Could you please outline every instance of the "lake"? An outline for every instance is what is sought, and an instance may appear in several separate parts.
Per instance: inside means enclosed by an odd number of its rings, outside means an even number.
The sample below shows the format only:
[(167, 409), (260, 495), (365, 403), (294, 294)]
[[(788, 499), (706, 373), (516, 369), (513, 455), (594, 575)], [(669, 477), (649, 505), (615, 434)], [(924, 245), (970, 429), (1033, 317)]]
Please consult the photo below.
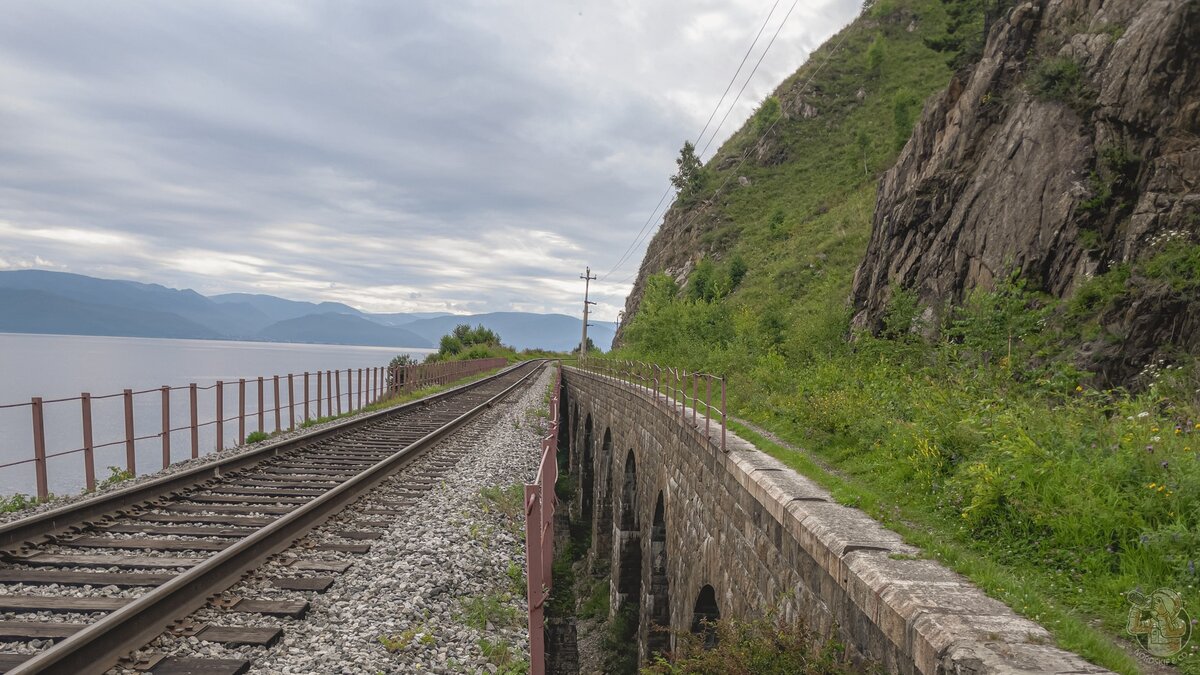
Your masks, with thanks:
[[(223, 417), (238, 415), (238, 378), (246, 378), (247, 433), (257, 429), (258, 377), (264, 376), (265, 430), (274, 431), (274, 395), (272, 376), (295, 373), (296, 401), (303, 402), (302, 372), (382, 367), (398, 354), (407, 353), (421, 359), (430, 349), (145, 338), (12, 334), (0, 333), (0, 405), (26, 403), (34, 396), (50, 399), (77, 397), (82, 391), (98, 397), (131, 389), (135, 391), (194, 383), (203, 388), (224, 380)], [(81, 403), (77, 400), (44, 404), (47, 454), (82, 448)], [(0, 410), (0, 465), (33, 457), (30, 406)], [(124, 440), (124, 401), (118, 396), (92, 401), (94, 445)], [(76, 493), (85, 485), (82, 452), (48, 459), (49, 488), (54, 493)], [(135, 431), (138, 437), (161, 432), (162, 398), (158, 391), (134, 396)], [(0, 495), (36, 492), (32, 464), (0, 468)], [(151, 438), (136, 442), (137, 467), (140, 473), (156, 472), (162, 465), (162, 438)], [(121, 444), (95, 450), (97, 480), (109, 476), (108, 466), (125, 465), (125, 446)], [(190, 418), (189, 391), (183, 389), (170, 394), (170, 427), (187, 426)], [(191, 457), (191, 431), (184, 430), (171, 433), (171, 455), (173, 462)], [(216, 397), (214, 389), (198, 389), (198, 417), (200, 424), (215, 419)], [(216, 449), (215, 425), (200, 428), (199, 451), (204, 455)], [(236, 445), (237, 419), (225, 422), (224, 447)], [(281, 383), (282, 427), (288, 428), (286, 379)], [(310, 399), (316, 399), (315, 374), (310, 380)], [(303, 416), (302, 403), (296, 404), (297, 425)], [(347, 398), (344, 372), (341, 381), (343, 402)], [(315, 401), (308, 412), (316, 415)]]

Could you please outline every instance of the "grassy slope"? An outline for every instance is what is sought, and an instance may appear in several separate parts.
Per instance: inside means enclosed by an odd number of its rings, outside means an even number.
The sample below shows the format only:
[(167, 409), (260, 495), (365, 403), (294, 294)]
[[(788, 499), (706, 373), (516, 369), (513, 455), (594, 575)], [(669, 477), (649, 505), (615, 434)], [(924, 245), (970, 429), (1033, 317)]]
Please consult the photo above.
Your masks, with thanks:
[[(787, 151), (787, 161), (769, 167), (749, 161), (725, 174), (715, 170), (727, 156), (740, 157), (756, 138), (756, 118), (730, 139), (709, 165), (712, 187), (734, 177), (703, 218), (726, 254), (710, 272), (720, 280), (736, 257), (750, 270), (732, 293), (720, 291), (699, 298), (681, 293), (665, 278), (651, 279), (641, 310), (631, 321), (623, 354), (729, 373), (732, 408), (806, 451), (764, 443), (760, 446), (829, 486), (840, 499), (860, 506), (1012, 607), (1047, 626), (1063, 646), (1120, 672), (1137, 672), (1136, 662), (1112, 639), (1123, 634), (1129, 590), (1171, 587), (1182, 593), (1192, 617), (1200, 617), (1195, 587), (1200, 583), (1200, 416), (1188, 394), (1199, 385), (1191, 369), (1169, 370), (1143, 395), (1085, 389), (1086, 375), (1043, 355), (1062, 352), (1090, 315), (1076, 304), (1060, 308), (1015, 284), (995, 294), (977, 297), (945, 332), (955, 339), (928, 344), (897, 330), (893, 340), (864, 338), (849, 344), (847, 296), (853, 272), (865, 248), (874, 204), (875, 176), (864, 176), (859, 131), (868, 132), (868, 165), (874, 173), (890, 164), (907, 129), (897, 126), (897, 103), (906, 92), (922, 99), (949, 79), (944, 56), (924, 48), (920, 37), (940, 33), (945, 17), (937, 0), (904, 0), (847, 28), (846, 40), (814, 79), (816, 119), (784, 119), (772, 133)], [(1193, 286), (1200, 280), (1200, 263), (1192, 250), (1166, 253), (1186, 261), (1175, 273)], [(796, 77), (805, 82), (821, 64), (838, 35), (778, 90), (786, 93)], [(878, 72), (870, 72), (868, 46), (882, 34), (885, 57)], [(1186, 651), (1174, 661), (1186, 672), (1200, 668), (1194, 651)], [(1101, 277), (1087, 295), (1113, 295), (1112, 282)], [(910, 326), (912, 307), (895, 307), (896, 326)], [(917, 32), (907, 33), (908, 11), (919, 15)], [(751, 186), (737, 186), (736, 175), (750, 177)], [(868, 93), (860, 105), (855, 96), (860, 86)]]

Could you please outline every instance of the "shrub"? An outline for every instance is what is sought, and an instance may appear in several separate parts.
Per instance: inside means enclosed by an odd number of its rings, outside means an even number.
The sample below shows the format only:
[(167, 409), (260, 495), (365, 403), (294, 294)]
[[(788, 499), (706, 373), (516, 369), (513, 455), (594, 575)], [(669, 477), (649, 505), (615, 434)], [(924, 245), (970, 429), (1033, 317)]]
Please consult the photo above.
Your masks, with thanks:
[(1095, 95), (1086, 84), (1082, 68), (1078, 62), (1068, 57), (1055, 57), (1040, 61), (1027, 76), (1028, 87), (1033, 95), (1043, 100), (1059, 102), (1073, 109), (1082, 117), (1086, 117), (1095, 106)]
[(253, 431), (246, 436), (245, 441), (246, 444), (250, 444), (260, 442), (268, 439), (269, 435), (265, 432), (261, 431)]
[(901, 90), (893, 98), (894, 149), (898, 151), (903, 148), (911, 136), (916, 119), (920, 104), (920, 100), (908, 90)]
[(780, 118), (781, 114), (781, 107), (778, 98), (774, 96), (769, 96), (763, 102), (756, 111), (754, 115), (754, 121), (755, 133), (760, 136), (773, 127)]

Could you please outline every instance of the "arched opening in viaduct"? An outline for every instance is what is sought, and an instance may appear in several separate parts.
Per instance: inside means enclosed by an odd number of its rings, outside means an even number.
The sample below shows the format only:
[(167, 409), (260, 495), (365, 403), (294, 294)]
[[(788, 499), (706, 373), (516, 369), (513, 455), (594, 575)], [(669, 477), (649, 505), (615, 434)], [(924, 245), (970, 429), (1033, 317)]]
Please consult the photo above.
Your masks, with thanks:
[(634, 451), (630, 448), (624, 466), (619, 518), (617, 525), (618, 530), (615, 572), (616, 576), (617, 601), (615, 609), (619, 609), (628, 603), (640, 605), (642, 560), (641, 539), (637, 521), (637, 469)]
[(717, 635), (714, 624), (720, 619), (720, 611), (717, 604), (715, 590), (711, 585), (705, 585), (699, 591), (694, 608), (691, 629), (692, 633), (702, 635), (704, 644), (709, 649), (717, 644)]
[(667, 531), (665, 519), (665, 503), (664, 494), (661, 490), (658, 494), (650, 532), (650, 566), (649, 589), (646, 597), (648, 622), (645, 643), (647, 660), (657, 653), (666, 653), (670, 648), (670, 605), (668, 568)]
[(611, 429), (605, 428), (602, 444), (596, 458), (597, 494), (597, 512), (591, 523), (592, 531), (592, 549), (593, 573), (606, 572), (611, 562), (612, 548), (612, 538), (614, 526), (613, 513), (612, 438)]
[(591, 523), (593, 518), (594, 492), (594, 459), (592, 451), (590, 418), (585, 434), (585, 441), (582, 448), (580, 470), (580, 519), (586, 523)]
[(559, 403), (558, 417), (559, 421), (558, 434), (556, 441), (558, 450), (566, 449), (568, 452), (571, 444), (571, 436), (573, 419), (569, 414), (569, 404), (564, 390), (559, 392), (560, 396)]

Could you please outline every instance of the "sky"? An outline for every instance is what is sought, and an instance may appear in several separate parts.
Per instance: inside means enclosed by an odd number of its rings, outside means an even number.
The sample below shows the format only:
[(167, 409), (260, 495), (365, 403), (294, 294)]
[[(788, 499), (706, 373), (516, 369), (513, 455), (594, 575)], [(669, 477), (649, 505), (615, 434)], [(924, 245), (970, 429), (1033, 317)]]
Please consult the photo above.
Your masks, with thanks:
[[(613, 272), (667, 187), (681, 145), (702, 129), (772, 7), (774, 12), (729, 97), (736, 93), (793, 2), (769, 0), (377, 0), (15, 1), (6, 3), (0, 27), (0, 270), (37, 268), (191, 288), (203, 293), (256, 292), (309, 301), (341, 301), (368, 311), (515, 311), (580, 313), (585, 266), (602, 277), (591, 285), (595, 320), (614, 322), (630, 289), (648, 238)], [(860, 0), (796, 0), (794, 9), (718, 135), (709, 155), (814, 49), (858, 14)]]

